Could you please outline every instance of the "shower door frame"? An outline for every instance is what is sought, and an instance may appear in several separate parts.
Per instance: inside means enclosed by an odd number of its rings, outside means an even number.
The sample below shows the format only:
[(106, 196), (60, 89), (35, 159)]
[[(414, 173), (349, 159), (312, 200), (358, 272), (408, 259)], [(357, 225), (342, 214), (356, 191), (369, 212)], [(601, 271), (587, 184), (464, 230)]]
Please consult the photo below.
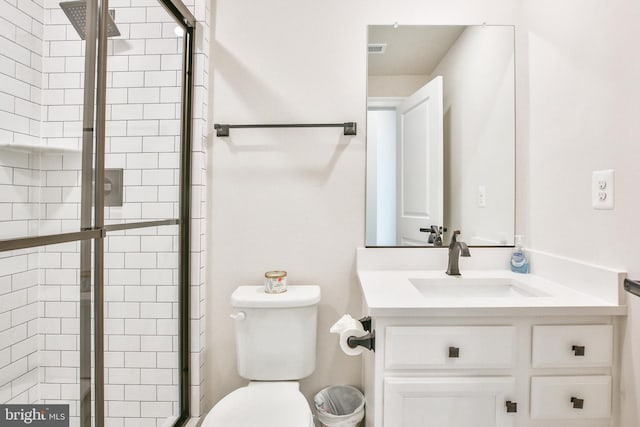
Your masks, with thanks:
[[(83, 310), (83, 302), (91, 303), (90, 294), (93, 289), (94, 339), (94, 374), (93, 381), (95, 388), (93, 427), (104, 427), (104, 242), (109, 232), (114, 231), (172, 225), (179, 225), (178, 268), (179, 304), (179, 413), (173, 427), (183, 426), (190, 417), (190, 321), (189, 301), (191, 274), (190, 269), (191, 231), (191, 158), (193, 79), (196, 19), (181, 0), (157, 0), (184, 30), (180, 129), (181, 133), (179, 200), (179, 218), (108, 225), (104, 225), (104, 170), (106, 126), (106, 82), (109, 0), (86, 0), (87, 4), (83, 133), (81, 218), (80, 231), (0, 240), (0, 252), (10, 251), (76, 241), (81, 243), (80, 282), (80, 292), (89, 292), (88, 298), (80, 298), (80, 390), (80, 427), (92, 427), (91, 402), (91, 327), (91, 310)], [(93, 264), (94, 282), (91, 290), (91, 242), (95, 243)], [(83, 291), (83, 284), (89, 286)], [(95, 158), (93, 151), (95, 142)]]

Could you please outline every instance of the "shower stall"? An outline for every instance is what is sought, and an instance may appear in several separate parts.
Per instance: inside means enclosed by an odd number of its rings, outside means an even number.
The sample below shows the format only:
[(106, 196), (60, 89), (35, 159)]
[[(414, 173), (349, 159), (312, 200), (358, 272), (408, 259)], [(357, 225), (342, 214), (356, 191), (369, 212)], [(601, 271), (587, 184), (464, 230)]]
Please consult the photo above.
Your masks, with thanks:
[(80, 1), (0, 0), (0, 404), (17, 410), (44, 409), (49, 405), (65, 409), (67, 426), (181, 426), (188, 419), (190, 370), (189, 338), (192, 115), (195, 19), (190, 8), (179, 0), (84, 0)]

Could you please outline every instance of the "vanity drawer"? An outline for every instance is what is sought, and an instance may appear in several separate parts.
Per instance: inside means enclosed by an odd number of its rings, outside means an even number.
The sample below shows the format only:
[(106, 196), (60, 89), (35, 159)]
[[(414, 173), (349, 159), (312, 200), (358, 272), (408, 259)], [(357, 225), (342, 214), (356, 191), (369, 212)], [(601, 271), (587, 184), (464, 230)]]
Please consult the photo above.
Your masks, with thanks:
[(611, 414), (611, 376), (564, 376), (562, 377), (532, 377), (531, 382), (531, 419), (580, 419), (609, 418)]
[(510, 368), (513, 364), (515, 353), (515, 328), (511, 326), (460, 326), (432, 327), (388, 327), (386, 331), (385, 354), (385, 369), (418, 369), (427, 368), (431, 369), (464, 368), (468, 369), (481, 368), (485, 369), (498, 368)]
[(562, 368), (585, 367), (610, 367), (612, 362), (613, 330), (612, 325), (554, 325), (552, 326), (534, 326), (532, 342), (532, 367), (537, 368)]

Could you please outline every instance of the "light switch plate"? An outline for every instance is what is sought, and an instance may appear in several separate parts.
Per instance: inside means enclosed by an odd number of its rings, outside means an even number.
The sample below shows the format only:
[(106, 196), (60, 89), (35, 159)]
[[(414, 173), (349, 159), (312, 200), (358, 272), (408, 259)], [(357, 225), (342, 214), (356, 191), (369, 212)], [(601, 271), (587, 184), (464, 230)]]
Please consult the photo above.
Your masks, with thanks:
[(592, 176), (592, 205), (594, 209), (605, 210), (609, 210), (614, 209), (614, 171), (610, 169), (608, 170), (593, 171)]
[(478, 207), (481, 208), (485, 208), (486, 206), (486, 186), (482, 185), (478, 186)]

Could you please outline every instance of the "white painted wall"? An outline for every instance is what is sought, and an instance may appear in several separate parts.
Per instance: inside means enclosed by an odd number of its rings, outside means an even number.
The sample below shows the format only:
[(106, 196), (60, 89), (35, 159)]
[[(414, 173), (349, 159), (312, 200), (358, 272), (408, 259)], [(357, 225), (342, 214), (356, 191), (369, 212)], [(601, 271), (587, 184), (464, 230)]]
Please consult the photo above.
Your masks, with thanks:
[[(640, 278), (640, 229), (638, 225), (640, 168), (639, 164), (640, 118), (640, 57), (636, 54), (640, 31), (638, 24), (640, 4), (634, 0), (611, 2), (572, 0), (557, 2), (550, 0), (525, 0), (517, 57), (525, 56), (528, 63), (529, 85), (517, 93), (524, 108), (518, 114), (528, 116), (527, 128), (521, 128), (519, 134), (529, 165), (518, 164), (519, 189), (523, 195), (519, 208), (524, 214), (528, 245), (538, 249), (595, 263), (627, 270), (631, 278)], [(640, 378), (640, 327), (636, 320), (640, 313), (640, 300), (630, 296), (630, 316), (623, 343), (622, 400), (623, 408), (622, 427), (638, 426)], [(611, 168), (615, 170), (615, 210), (599, 211), (591, 208), (591, 171)]]
[(218, 0), (215, 9), (214, 46), (212, 54), (213, 86), (213, 123), (326, 122), (356, 121), (360, 132), (354, 137), (342, 137), (340, 129), (232, 130), (228, 139), (213, 137), (209, 154), (209, 204), (207, 306), (207, 390), (209, 407), (236, 387), (247, 383), (236, 375), (234, 341), (228, 300), (234, 288), (242, 284), (260, 283), (265, 270), (284, 268), (289, 272), (289, 284), (319, 284), (323, 293), (319, 312), (318, 363), (315, 373), (302, 383), (302, 391), (309, 397), (327, 384), (347, 383), (360, 385), (360, 360), (343, 355), (338, 349), (336, 336), (328, 333), (329, 326), (345, 312), (361, 315), (361, 295), (355, 272), (355, 248), (364, 244), (366, 91), (366, 45), (368, 24), (429, 24), (514, 23), (518, 5), (509, 0), (397, 1), (282, 0), (267, 3), (244, 0)]
[(401, 75), (397, 76), (368, 76), (368, 97), (407, 97), (412, 94), (418, 89), (428, 83), (431, 79), (431, 75)]

